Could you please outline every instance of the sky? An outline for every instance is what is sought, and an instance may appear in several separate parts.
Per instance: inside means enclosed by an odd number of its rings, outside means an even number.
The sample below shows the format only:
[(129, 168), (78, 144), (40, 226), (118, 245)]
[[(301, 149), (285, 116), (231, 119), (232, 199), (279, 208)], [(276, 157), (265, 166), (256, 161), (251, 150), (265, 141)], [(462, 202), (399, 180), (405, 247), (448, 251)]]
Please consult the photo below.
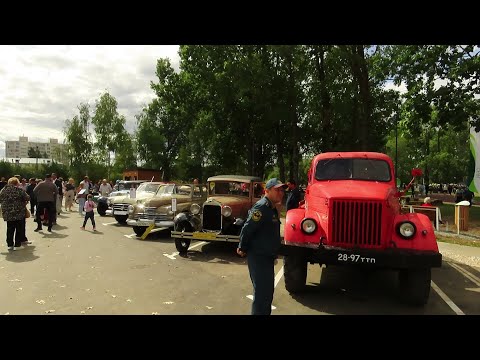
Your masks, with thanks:
[(150, 87), (150, 82), (159, 80), (155, 75), (157, 59), (169, 58), (174, 69), (178, 70), (179, 66), (178, 45), (111, 45), (99, 46), (75, 45), (25, 46), (1, 45), (0, 50), (0, 88), (2, 92), (0, 99), (0, 159), (5, 158), (5, 140), (18, 140), (20, 136), (27, 136), (30, 141), (47, 142), (49, 138), (55, 138), (63, 143), (64, 137), (65, 120), (77, 115), (79, 103), (89, 103), (92, 116), (96, 101), (106, 91), (116, 99), (118, 104), (118, 112), (126, 117), (128, 131), (132, 133), (136, 126), (135, 115), (139, 114), (144, 106), (154, 98), (154, 94)]

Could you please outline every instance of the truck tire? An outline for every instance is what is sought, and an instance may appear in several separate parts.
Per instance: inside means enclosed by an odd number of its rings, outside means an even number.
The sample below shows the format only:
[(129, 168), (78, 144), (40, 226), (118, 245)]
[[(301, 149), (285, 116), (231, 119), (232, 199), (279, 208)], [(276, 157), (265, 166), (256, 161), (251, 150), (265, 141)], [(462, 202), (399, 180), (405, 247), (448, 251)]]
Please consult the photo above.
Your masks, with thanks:
[[(175, 238), (175, 245), (177, 250), (180, 254), (184, 254), (187, 253), (189, 247), (191, 242), (191, 240), (186, 238)], [(193, 230), (189, 222), (184, 221), (175, 225), (175, 231), (183, 232), (182, 231), (192, 232)]]
[(119, 223), (124, 224), (125, 224), (128, 218), (128, 216), (126, 215), (114, 215), (115, 220)]
[(148, 227), (142, 226), (133, 226), (133, 229), (135, 233), (138, 237), (141, 237), (144, 233), (147, 228)]
[(305, 289), (307, 273), (307, 263), (306, 259), (302, 256), (298, 255), (289, 255), (284, 257), (284, 275), (285, 287), (288, 292), (293, 294), (304, 291)]
[(431, 271), (430, 267), (425, 269), (408, 269), (399, 271), (399, 284), (400, 296), (405, 303), (414, 306), (424, 306), (428, 301), (431, 285)]

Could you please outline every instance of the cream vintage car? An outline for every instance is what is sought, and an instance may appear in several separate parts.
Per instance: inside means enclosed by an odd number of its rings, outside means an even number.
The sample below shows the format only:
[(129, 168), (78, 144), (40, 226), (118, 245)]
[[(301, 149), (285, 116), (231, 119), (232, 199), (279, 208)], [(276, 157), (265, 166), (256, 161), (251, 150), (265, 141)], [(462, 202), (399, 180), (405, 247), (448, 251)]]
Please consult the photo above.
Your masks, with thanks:
[(112, 214), (117, 222), (123, 224), (127, 222), (128, 216), (128, 207), (131, 205), (143, 203), (146, 200), (154, 196), (159, 188), (165, 182), (144, 182), (139, 184), (137, 188), (132, 188), (134, 189), (133, 193), (131, 187), (128, 195), (122, 196), (117, 196), (111, 199)]
[(142, 236), (147, 228), (153, 224), (155, 228), (167, 229), (174, 227), (174, 217), (182, 213), (182, 216), (191, 216), (191, 211), (196, 211), (206, 199), (207, 191), (206, 186), (201, 184), (190, 184), (169, 183), (160, 185), (154, 196), (141, 203), (128, 206), (129, 217), (126, 223), (132, 227), (137, 236)]
[(191, 240), (197, 240), (209, 242), (213, 241), (232, 242), (238, 242), (241, 229), (248, 216), (248, 213), (252, 206), (263, 196), (265, 183), (259, 177), (236, 175), (219, 175), (208, 178), (207, 182), (208, 192), (208, 197), (200, 209), (192, 209), (194, 214), (188, 218), (182, 215), (178, 215), (175, 219), (175, 231), (172, 231), (172, 237), (175, 238), (175, 243), (177, 250), (181, 253), (186, 253), (190, 245)]

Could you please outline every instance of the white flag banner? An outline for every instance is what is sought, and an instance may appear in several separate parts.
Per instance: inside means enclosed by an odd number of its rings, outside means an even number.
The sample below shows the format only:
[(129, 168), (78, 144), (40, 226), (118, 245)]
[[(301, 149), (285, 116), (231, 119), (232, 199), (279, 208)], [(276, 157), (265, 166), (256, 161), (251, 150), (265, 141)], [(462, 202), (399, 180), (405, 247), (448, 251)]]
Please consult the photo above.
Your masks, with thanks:
[(472, 153), (473, 158), (475, 162), (475, 168), (473, 174), (468, 174), (470, 179), (473, 180), (467, 185), (470, 190), (475, 193), (480, 193), (480, 132), (476, 132), (472, 126), (470, 129), (470, 149)]

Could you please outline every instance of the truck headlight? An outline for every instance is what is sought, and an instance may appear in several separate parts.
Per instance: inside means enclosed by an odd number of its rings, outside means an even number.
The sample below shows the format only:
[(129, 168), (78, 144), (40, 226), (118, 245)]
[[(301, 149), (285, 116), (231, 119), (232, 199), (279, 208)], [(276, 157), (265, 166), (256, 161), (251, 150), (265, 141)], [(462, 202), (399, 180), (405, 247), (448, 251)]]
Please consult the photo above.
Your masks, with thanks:
[(222, 215), (226, 217), (230, 217), (232, 213), (232, 211), (231, 207), (227, 206), (223, 206), (222, 209)]
[(190, 208), (190, 212), (194, 215), (195, 215), (199, 214), (201, 209), (200, 205), (193, 203), (195, 204), (192, 204)]
[(409, 221), (404, 221), (406, 222), (399, 223), (397, 226), (397, 231), (400, 236), (405, 239), (410, 239), (415, 235), (416, 231), (416, 227), (413, 223)]
[(131, 214), (134, 212), (134, 208), (133, 205), (129, 205), (128, 208), (128, 213)]
[(301, 227), (303, 231), (307, 234), (311, 234), (315, 232), (317, 230), (317, 226), (316, 222), (313, 219), (307, 218), (301, 222)]

